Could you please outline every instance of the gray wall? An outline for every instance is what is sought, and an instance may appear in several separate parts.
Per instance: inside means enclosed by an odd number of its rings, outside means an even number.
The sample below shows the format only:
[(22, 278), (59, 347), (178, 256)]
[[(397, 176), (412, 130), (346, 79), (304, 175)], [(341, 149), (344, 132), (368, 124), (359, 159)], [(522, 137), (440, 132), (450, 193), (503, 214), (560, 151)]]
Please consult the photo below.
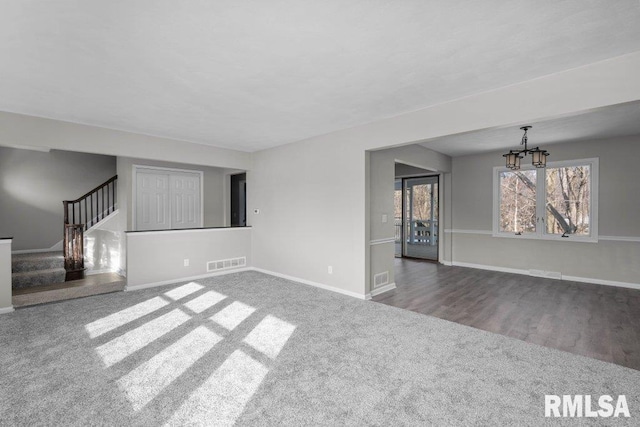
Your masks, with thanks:
[[(370, 258), (370, 272), (369, 283), (372, 284), (374, 275), (385, 272), (389, 272), (389, 283), (394, 283), (394, 242), (389, 240), (394, 238), (395, 234), (394, 211), (394, 186), (396, 174), (400, 171), (420, 171), (424, 173), (428, 171), (446, 174), (451, 171), (451, 158), (418, 145), (411, 145), (384, 150), (375, 151), (370, 153), (369, 181), (370, 201), (370, 240), (369, 244)], [(382, 215), (387, 215), (387, 223), (382, 222)], [(396, 162), (404, 162), (399, 169)], [(447, 224), (440, 224), (440, 230), (444, 228)], [(375, 242), (385, 239), (385, 243)], [(446, 237), (441, 233), (440, 238)], [(405, 165), (409, 163), (415, 167)], [(445, 182), (441, 185), (444, 189)]]
[[(640, 223), (638, 219), (640, 208), (640, 172), (637, 165), (640, 154), (640, 136), (548, 145), (544, 148), (550, 151), (549, 161), (555, 161), (599, 157), (599, 234), (601, 240), (597, 243), (586, 243), (531, 240), (492, 237), (492, 180), (493, 166), (503, 166), (502, 152), (453, 158), (453, 205), (452, 209), (453, 249), (453, 262), (459, 262), (525, 270), (533, 269), (546, 271), (559, 272), (566, 276), (633, 283), (640, 283), (640, 242), (608, 240), (608, 236), (640, 240)], [(465, 230), (473, 232), (456, 232), (456, 230)]]
[[(253, 226), (254, 266), (265, 270), (322, 284), (361, 296), (365, 295), (365, 277), (367, 230), (365, 214), (366, 205), (365, 152), (359, 144), (347, 144), (340, 141), (326, 141), (321, 144), (310, 142), (300, 142), (254, 153), (254, 169), (247, 173), (248, 211), (248, 223)], [(333, 273), (328, 273), (328, 266), (333, 266)], [(254, 209), (260, 209), (260, 214), (254, 214)]]
[(43, 152), (0, 147), (0, 198), (2, 205), (0, 209), (0, 235), (13, 236), (13, 250), (46, 249), (51, 247), (62, 240), (63, 208), (62, 201), (77, 198), (101, 184), (116, 174), (116, 157), (55, 150)]
[[(248, 227), (235, 228), (195, 230), (127, 233), (127, 289), (140, 288), (150, 284), (154, 284), (209, 274), (206, 267), (207, 262), (246, 256), (246, 267), (252, 266), (251, 252), (252, 230)], [(184, 259), (189, 259), (189, 267), (184, 267)]]
[(0, 312), (5, 311), (11, 311), (12, 303), (12, 288), (11, 265), (11, 239), (0, 239)]

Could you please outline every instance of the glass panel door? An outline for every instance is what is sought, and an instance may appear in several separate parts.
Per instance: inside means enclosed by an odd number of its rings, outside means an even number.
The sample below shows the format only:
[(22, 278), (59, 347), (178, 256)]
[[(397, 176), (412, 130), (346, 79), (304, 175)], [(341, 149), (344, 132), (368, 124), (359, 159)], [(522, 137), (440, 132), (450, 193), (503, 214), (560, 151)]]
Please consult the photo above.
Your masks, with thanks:
[(403, 256), (433, 260), (438, 260), (438, 176), (430, 176), (429, 177), (411, 178), (404, 180), (403, 221)]

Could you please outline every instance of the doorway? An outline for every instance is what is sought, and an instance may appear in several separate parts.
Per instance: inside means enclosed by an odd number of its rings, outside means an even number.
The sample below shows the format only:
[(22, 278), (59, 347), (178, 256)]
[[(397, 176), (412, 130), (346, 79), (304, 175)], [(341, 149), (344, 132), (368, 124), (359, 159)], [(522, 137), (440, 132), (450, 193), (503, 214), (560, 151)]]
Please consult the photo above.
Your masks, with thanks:
[(439, 222), (439, 176), (423, 176), (397, 179), (395, 183), (395, 225), (396, 257), (406, 257), (437, 261), (438, 257)]
[(231, 210), (230, 215), (232, 227), (246, 226), (246, 173), (231, 175)]

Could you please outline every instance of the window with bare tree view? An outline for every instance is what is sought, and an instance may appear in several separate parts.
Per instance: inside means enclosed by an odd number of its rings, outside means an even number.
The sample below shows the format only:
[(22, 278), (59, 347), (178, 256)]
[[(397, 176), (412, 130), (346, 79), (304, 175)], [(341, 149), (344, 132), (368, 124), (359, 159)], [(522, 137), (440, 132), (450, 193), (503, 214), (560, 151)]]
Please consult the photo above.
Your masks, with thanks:
[(546, 202), (547, 206), (546, 225), (546, 232), (550, 234), (564, 234), (589, 235), (590, 199), (590, 165), (565, 167), (546, 168)]
[(594, 176), (597, 176), (597, 158), (575, 162), (558, 162), (550, 163), (547, 168), (512, 171), (496, 167), (497, 191), (496, 211), (493, 215), (498, 215), (494, 222), (494, 231), (515, 235), (544, 236), (581, 236), (591, 238), (596, 238), (594, 231), (595, 211)]
[(525, 233), (536, 233), (536, 170), (530, 170), (528, 171), (506, 172), (500, 172), (500, 232)]

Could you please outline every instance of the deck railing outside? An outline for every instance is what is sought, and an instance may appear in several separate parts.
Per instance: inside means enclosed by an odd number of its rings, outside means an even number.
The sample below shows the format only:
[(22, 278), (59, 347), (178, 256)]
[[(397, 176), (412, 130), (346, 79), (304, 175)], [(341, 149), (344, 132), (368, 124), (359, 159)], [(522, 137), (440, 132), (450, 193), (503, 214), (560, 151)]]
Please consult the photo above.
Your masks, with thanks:
[[(429, 245), (436, 246), (438, 235), (438, 221), (432, 220), (417, 219), (407, 223), (407, 228), (406, 239), (408, 244)], [(396, 243), (402, 243), (402, 218), (395, 217), (395, 239)]]

